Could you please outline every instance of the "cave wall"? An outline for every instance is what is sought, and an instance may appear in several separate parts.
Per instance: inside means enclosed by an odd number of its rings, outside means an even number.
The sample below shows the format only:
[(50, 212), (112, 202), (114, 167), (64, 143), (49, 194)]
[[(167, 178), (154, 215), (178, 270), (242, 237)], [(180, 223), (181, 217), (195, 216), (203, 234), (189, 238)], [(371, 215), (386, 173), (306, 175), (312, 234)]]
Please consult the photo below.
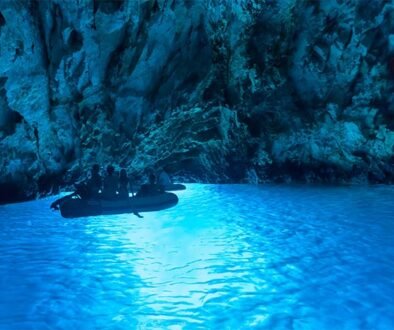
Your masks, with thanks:
[(387, 1), (329, 0), (325, 1), (291, 0), (151, 0), (75, 1), (1, 0), (0, 9), (0, 190), (12, 188), (22, 197), (50, 191), (79, 179), (94, 162), (106, 165), (110, 162), (126, 168), (137, 177), (149, 170), (167, 164), (173, 174), (188, 180), (210, 182), (263, 182), (267, 181), (348, 182), (393, 182), (394, 174), (394, 5)]

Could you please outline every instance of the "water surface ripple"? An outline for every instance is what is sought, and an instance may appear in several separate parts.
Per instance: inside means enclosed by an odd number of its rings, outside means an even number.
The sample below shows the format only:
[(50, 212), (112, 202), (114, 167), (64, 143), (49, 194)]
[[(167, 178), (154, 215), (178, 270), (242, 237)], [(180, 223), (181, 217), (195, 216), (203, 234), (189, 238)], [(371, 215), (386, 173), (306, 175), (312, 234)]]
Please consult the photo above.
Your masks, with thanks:
[(386, 186), (360, 187), (218, 185), (194, 185), (178, 194), (180, 201), (176, 208), (154, 213), (146, 213), (143, 220), (131, 215), (106, 216), (77, 219), (64, 219), (47, 209), (53, 198), (25, 203), (0, 206), (0, 329), (228, 329), (394, 329), (394, 188)]

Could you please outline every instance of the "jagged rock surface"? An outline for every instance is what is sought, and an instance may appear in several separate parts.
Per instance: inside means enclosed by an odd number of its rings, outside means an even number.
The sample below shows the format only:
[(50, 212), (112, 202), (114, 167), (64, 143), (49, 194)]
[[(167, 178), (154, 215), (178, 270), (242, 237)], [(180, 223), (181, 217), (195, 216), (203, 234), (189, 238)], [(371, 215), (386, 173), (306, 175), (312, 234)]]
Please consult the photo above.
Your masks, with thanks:
[(69, 184), (80, 177), (92, 163), (113, 163), (126, 167), (137, 176), (166, 163), (174, 174), (189, 180), (215, 182), (263, 182), (271, 180), (321, 182), (394, 182), (394, 7), (389, 1), (322, 1), (199, 0), (35, 1), (2, 0), (0, 7), (0, 200), (26, 198)]

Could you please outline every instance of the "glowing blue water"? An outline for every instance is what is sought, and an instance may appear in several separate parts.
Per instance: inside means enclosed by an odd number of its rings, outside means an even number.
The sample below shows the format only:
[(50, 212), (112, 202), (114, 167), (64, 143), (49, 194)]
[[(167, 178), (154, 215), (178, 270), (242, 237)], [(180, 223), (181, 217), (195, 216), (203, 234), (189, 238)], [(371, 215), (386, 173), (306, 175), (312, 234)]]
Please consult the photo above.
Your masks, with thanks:
[(195, 329), (249, 329), (394, 329), (394, 187), (303, 187), (232, 185), (189, 185), (187, 190), (179, 194), (180, 202), (177, 207), (162, 212), (146, 213), (143, 220), (130, 215), (77, 219), (64, 219), (47, 209), (51, 199), (0, 207), (0, 329)]

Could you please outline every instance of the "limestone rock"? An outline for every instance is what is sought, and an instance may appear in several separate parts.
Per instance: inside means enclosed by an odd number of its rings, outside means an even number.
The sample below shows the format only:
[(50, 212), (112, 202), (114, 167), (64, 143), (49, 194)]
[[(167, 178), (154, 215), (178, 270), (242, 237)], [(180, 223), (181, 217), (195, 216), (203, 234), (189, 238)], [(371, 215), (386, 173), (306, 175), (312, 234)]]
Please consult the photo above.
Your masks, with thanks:
[[(143, 176), (148, 169), (167, 164), (179, 179), (209, 182), (323, 181), (338, 182), (393, 182), (394, 82), (394, 56), (393, 51), (394, 5), (387, 1), (311, 1), (207, 0), (181, 1), (171, 0), (39, 1), (2, 0), (0, 4), (0, 190), (13, 190), (9, 200), (32, 197), (57, 190), (83, 177), (92, 163), (113, 163), (125, 167), (135, 176)], [(6, 198), (0, 193), (0, 201)]]

